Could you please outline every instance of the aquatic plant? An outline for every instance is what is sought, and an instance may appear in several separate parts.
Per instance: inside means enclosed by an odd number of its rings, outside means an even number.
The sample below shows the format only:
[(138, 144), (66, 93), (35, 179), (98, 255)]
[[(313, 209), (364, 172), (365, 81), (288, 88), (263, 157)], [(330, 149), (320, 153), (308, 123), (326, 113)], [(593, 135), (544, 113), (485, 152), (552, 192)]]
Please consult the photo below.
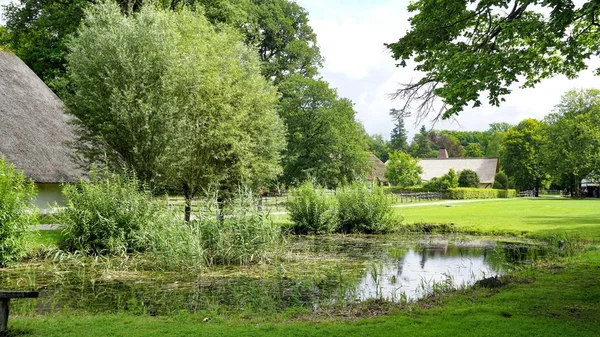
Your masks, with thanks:
[(312, 182), (308, 181), (291, 191), (292, 198), (288, 203), (287, 207), (290, 213), (290, 216), (294, 224), (291, 228), (295, 234), (327, 234), (332, 233), (338, 229), (338, 212), (336, 199), (328, 196), (320, 186), (314, 186)]
[(357, 182), (336, 190), (336, 196), (339, 206), (338, 217), (340, 224), (340, 231), (347, 233), (365, 233), (369, 234), (390, 232), (397, 228), (401, 223), (402, 217), (393, 211), (391, 207), (391, 201), (386, 196), (380, 187), (375, 186), (371, 189), (363, 183)]

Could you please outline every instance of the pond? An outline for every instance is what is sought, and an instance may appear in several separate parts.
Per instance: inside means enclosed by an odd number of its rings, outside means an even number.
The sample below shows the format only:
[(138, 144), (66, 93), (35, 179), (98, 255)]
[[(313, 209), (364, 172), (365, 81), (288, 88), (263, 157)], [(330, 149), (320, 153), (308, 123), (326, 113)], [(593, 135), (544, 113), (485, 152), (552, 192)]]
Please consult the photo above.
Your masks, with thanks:
[(303, 308), (310, 311), (326, 306), (351, 304), (373, 299), (395, 302), (416, 300), (438, 289), (446, 290), (473, 285), (477, 280), (505, 273), (523, 264), (533, 263), (548, 252), (544, 246), (519, 243), (505, 243), (465, 237), (451, 239), (433, 236), (385, 236), (335, 236), (291, 238), (272, 261), (252, 266), (231, 266), (195, 271), (164, 272), (148, 269), (135, 262), (135, 258), (79, 259), (32, 260), (15, 269), (0, 270), (0, 289), (40, 288), (40, 298), (33, 301), (17, 301), (13, 306), (17, 312), (43, 314), (66, 311), (105, 312), (128, 312), (153, 315), (166, 315), (181, 311), (192, 312), (277, 312), (291, 308)]

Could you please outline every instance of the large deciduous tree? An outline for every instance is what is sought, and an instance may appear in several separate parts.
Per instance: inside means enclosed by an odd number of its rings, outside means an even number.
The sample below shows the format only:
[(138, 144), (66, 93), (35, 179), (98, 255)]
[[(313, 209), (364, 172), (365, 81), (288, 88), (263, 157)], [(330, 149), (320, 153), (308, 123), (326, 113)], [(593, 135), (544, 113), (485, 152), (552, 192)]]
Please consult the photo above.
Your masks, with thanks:
[(513, 179), (517, 187), (522, 190), (529, 189), (533, 189), (538, 190), (543, 180), (546, 176), (546, 172), (544, 164), (543, 147), (546, 141), (547, 125), (543, 122), (533, 119), (525, 119), (506, 133), (501, 151), (501, 158), (502, 166), (506, 174)]
[(255, 185), (266, 182), (280, 173), (280, 153), (285, 145), (283, 125), (276, 112), (277, 90), (260, 75), (260, 63), (255, 51), (245, 45), (239, 33), (229, 28), (216, 29), (202, 16), (184, 9), (176, 12), (161, 11), (149, 6), (128, 17), (123, 16), (116, 4), (104, 2), (90, 8), (77, 36), (69, 43), (68, 74), (71, 89), (65, 100), (69, 112), (75, 116), (80, 131), (78, 144), (86, 146), (80, 149), (90, 163), (103, 160), (114, 166), (123, 165), (132, 168), (142, 180), (156, 186), (180, 187), (188, 201), (187, 218), (189, 218), (189, 201), (201, 191), (213, 187), (225, 192), (241, 183)]
[(283, 180), (289, 184), (297, 184), (309, 179), (314, 179), (320, 184), (329, 187), (334, 187), (341, 183), (349, 182), (362, 177), (368, 172), (369, 164), (367, 153), (369, 145), (361, 125), (355, 120), (355, 112), (352, 104), (349, 100), (338, 97), (336, 91), (328, 86), (328, 82), (307, 78), (300, 75), (291, 75), (279, 85), (279, 90), (282, 94), (279, 108), (279, 112), (287, 127), (287, 140), (288, 146), (283, 158), (284, 168)]
[(565, 94), (553, 113), (546, 118), (548, 125), (548, 138), (552, 141), (547, 142), (544, 151), (549, 169), (554, 176), (562, 180), (565, 185), (571, 187), (572, 194), (580, 184), (581, 180), (589, 175), (597, 169), (600, 162), (600, 90), (594, 89), (587, 90), (572, 90)]
[[(258, 50), (262, 64), (262, 72), (264, 76), (278, 83), (287, 75), (297, 73), (310, 77), (315, 76), (323, 60), (316, 42), (316, 35), (308, 23), (308, 14), (301, 6), (290, 0), (159, 0), (154, 2), (154, 6), (177, 11), (186, 8), (197, 10), (205, 15), (210, 22), (216, 25), (227, 25), (235, 28), (243, 34), (247, 44)], [(7, 32), (5, 39), (6, 44), (48, 84), (55, 89), (64, 86), (64, 82), (54, 82), (64, 76), (67, 50), (65, 43), (68, 36), (75, 33), (83, 17), (84, 9), (98, 1), (90, 0), (20, 0), (18, 4), (13, 2), (5, 7), (5, 13)], [(143, 0), (117, 0), (123, 14), (130, 15), (142, 8)]]
[[(417, 103), (414, 107), (421, 114), (426, 114), (434, 111), (444, 118), (460, 113), (467, 106), (479, 106), (486, 100), (493, 105), (498, 105), (511, 90), (511, 85), (522, 80), (522, 87), (531, 87), (543, 79), (561, 73), (572, 79), (580, 71), (587, 68), (586, 60), (600, 53), (600, 3), (596, 0), (584, 0), (577, 4), (572, 0), (500, 0), (496, 1), (480, 0), (461, 1), (455, 0), (418, 0), (411, 3), (407, 9), (415, 15), (410, 19), (411, 29), (396, 42), (387, 45), (400, 66), (414, 65), (414, 69), (424, 74), (419, 80), (401, 85), (395, 96), (405, 99), (405, 109)], [(434, 104), (437, 98), (441, 99), (441, 105)], [(482, 93), (487, 93), (487, 99), (480, 97)]]

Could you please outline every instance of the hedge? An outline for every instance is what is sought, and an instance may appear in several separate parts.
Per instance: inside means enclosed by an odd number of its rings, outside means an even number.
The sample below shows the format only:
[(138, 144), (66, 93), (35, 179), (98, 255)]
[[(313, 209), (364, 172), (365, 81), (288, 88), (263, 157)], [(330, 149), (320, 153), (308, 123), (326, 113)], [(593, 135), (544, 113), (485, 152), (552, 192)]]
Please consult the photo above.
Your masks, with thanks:
[(493, 189), (471, 188), (455, 188), (444, 191), (443, 196), (444, 199), (460, 200), (467, 199), (481, 199), (504, 198), (512, 198), (517, 197), (517, 192), (513, 189), (509, 190)]

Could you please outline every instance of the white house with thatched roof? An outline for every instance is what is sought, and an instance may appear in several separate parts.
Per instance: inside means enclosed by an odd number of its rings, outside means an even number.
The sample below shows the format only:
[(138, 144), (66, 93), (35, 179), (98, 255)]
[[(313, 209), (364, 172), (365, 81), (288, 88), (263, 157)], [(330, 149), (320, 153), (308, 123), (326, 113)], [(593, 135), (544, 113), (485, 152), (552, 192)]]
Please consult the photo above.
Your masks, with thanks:
[(0, 50), (0, 156), (7, 158), (8, 162), (24, 172), (26, 176), (34, 181), (39, 191), (36, 202), (37, 206), (43, 209), (55, 202), (61, 203), (60, 183), (77, 181), (81, 177), (82, 173), (72, 159), (72, 151), (65, 143), (75, 140), (72, 128), (68, 123), (69, 118), (64, 112), (63, 103), (28, 66), (12, 53), (5, 52)]
[(422, 168), (423, 172), (420, 177), (424, 181), (428, 181), (435, 177), (440, 177), (449, 172), (450, 169), (454, 169), (457, 173), (465, 169), (469, 169), (477, 173), (480, 181), (480, 188), (492, 188), (494, 182), (495, 176), (499, 169), (498, 163), (498, 158), (449, 158), (445, 149), (441, 149), (437, 158), (429, 159), (420, 159), (418, 163)]

